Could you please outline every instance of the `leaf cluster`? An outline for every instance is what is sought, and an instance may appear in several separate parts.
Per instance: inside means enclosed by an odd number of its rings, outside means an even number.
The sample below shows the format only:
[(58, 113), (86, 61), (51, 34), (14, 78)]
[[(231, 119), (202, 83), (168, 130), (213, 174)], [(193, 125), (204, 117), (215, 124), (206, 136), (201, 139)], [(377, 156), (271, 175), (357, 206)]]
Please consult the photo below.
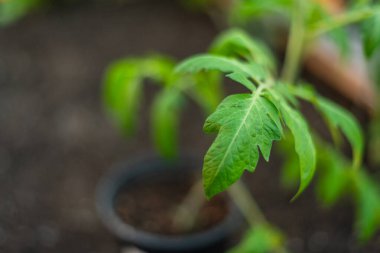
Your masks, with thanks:
[(271, 151), (272, 143), (283, 138), (283, 128), (289, 129), (294, 139), (294, 149), (299, 156), (300, 184), (296, 197), (305, 189), (312, 179), (315, 171), (316, 157), (316, 148), (307, 122), (302, 114), (298, 105), (299, 98), (311, 102), (321, 113), (335, 136), (340, 128), (352, 144), (354, 156), (354, 167), (359, 166), (362, 158), (363, 144), (363, 138), (359, 125), (353, 116), (343, 108), (331, 101), (319, 96), (309, 88), (281, 83), (277, 78), (274, 66), (273, 57), (266, 52), (270, 50), (254, 50), (264, 46), (260, 43), (254, 40), (240, 30), (235, 29), (222, 34), (211, 48), (209, 54), (195, 56), (188, 59), (177, 66), (176, 71), (183, 73), (194, 73), (203, 71), (216, 70), (223, 72), (229, 78), (249, 89), (249, 93), (232, 95), (225, 98), (214, 112), (206, 119), (204, 130), (209, 133), (215, 132), (219, 134), (205, 155), (203, 171), (204, 186), (207, 197), (211, 197), (218, 193), (223, 191), (240, 178), (245, 170), (253, 172), (258, 164), (260, 153), (267, 162)]
[(135, 133), (138, 122), (140, 108), (143, 104), (143, 87), (147, 78), (161, 88), (154, 100), (151, 109), (151, 134), (156, 147), (164, 157), (171, 157), (177, 155), (178, 149), (178, 134), (180, 114), (184, 104), (187, 98), (195, 100), (203, 109), (207, 113), (211, 112), (215, 108), (219, 101), (222, 93), (220, 87), (220, 76), (216, 73), (201, 74), (191, 77), (183, 78), (173, 73), (175, 61), (167, 57), (159, 55), (149, 55), (145, 57), (130, 58), (119, 60), (110, 65), (105, 74), (104, 87), (104, 103), (108, 113), (123, 132), (128, 136)]
[[(350, 42), (352, 34), (350, 24), (357, 24), (356, 28), (361, 36), (364, 54), (369, 58), (374, 54), (380, 46), (380, 4), (375, 1), (369, 0), (357, 0), (351, 1), (345, 7), (344, 11), (331, 10), (326, 2), (322, 1), (298, 1), (302, 4), (303, 20), (307, 33), (307, 39), (310, 40), (314, 39), (321, 35), (326, 34), (337, 46), (340, 50), (343, 56), (347, 56), (351, 50)], [(293, 6), (297, 1), (291, 0), (275, 0), (263, 1), (237, 0), (234, 4), (230, 12), (230, 19), (232, 24), (246, 24), (254, 20), (269, 16), (280, 16), (286, 20), (290, 20)]]
[[(358, 237), (362, 241), (366, 241), (372, 237), (380, 228), (380, 189), (375, 181), (364, 168), (357, 170), (352, 170), (352, 165), (344, 155), (335, 148), (324, 142), (319, 138), (314, 138), (318, 152), (317, 164), (318, 170), (316, 186), (316, 193), (319, 201), (328, 208), (335, 204), (340, 200), (344, 198), (349, 199), (354, 203), (356, 210), (356, 229)], [(299, 176), (299, 174), (296, 154), (289, 148), (292, 141), (290, 137), (287, 140), (281, 143), (280, 147), (285, 159), (285, 163), (283, 167), (282, 178), (284, 184), (288, 187), (293, 187)]]

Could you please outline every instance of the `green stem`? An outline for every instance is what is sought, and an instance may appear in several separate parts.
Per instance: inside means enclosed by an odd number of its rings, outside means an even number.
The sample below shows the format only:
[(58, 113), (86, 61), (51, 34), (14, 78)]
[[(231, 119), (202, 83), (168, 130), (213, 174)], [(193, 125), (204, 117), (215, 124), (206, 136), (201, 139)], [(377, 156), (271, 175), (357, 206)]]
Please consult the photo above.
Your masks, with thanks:
[(228, 191), (232, 198), (250, 225), (253, 226), (260, 225), (268, 223), (265, 218), (264, 214), (261, 211), (251, 194), (244, 184), (240, 181), (238, 181), (228, 189)]
[(295, 0), (294, 3), (289, 36), (286, 52), (285, 61), (282, 73), (282, 81), (287, 82), (294, 82), (295, 79), (298, 72), (299, 67), (303, 51), (305, 35), (304, 19), (303, 15), (302, 0)]
[[(242, 181), (238, 181), (228, 189), (228, 192), (250, 225), (250, 226), (254, 227), (260, 225), (264, 225), (269, 224), (265, 217), (252, 195)], [(283, 246), (280, 246), (273, 252), (278, 253), (288, 253), (287, 249)]]
[(184, 231), (189, 231), (194, 225), (200, 211), (205, 202), (204, 194), (203, 191), (202, 180), (199, 180), (193, 185), (183, 201), (177, 208), (174, 213), (173, 223), (175, 227)]

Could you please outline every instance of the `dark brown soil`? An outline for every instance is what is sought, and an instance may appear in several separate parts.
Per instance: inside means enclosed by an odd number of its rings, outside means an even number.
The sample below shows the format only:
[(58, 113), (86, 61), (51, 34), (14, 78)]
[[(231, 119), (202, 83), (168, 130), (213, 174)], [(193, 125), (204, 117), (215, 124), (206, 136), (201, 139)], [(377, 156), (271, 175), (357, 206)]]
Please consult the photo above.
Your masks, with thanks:
[[(127, 223), (140, 230), (168, 235), (189, 234), (206, 230), (221, 222), (228, 212), (228, 207), (226, 199), (223, 195), (214, 198), (210, 201), (206, 201), (202, 196), (204, 203), (197, 216), (193, 225), (189, 229), (181, 227), (173, 221), (178, 209), (178, 205), (181, 204), (195, 182), (195, 178), (188, 175), (183, 175), (178, 177), (152, 177), (145, 180), (140, 180), (131, 184), (120, 192), (116, 200), (116, 209), (121, 218)], [(190, 210), (190, 214), (195, 214)]]

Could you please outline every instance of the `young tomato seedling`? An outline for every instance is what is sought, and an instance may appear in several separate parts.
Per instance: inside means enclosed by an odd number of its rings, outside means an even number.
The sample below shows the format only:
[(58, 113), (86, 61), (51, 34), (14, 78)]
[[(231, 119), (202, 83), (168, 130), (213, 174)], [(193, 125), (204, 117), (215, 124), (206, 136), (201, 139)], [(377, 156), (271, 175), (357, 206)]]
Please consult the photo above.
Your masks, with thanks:
[[(235, 28), (222, 32), (211, 45), (208, 53), (190, 57), (177, 65), (167, 57), (155, 56), (123, 60), (113, 64), (107, 73), (105, 92), (106, 106), (125, 131), (131, 132), (135, 126), (144, 78), (150, 78), (163, 87), (155, 99), (152, 109), (152, 132), (155, 145), (162, 154), (169, 157), (178, 154), (177, 135), (182, 105), (186, 98), (192, 99), (200, 105), (208, 115), (203, 128), (206, 133), (217, 133), (216, 138), (205, 155), (203, 166), (203, 188), (208, 199), (227, 189), (251, 225), (244, 239), (230, 252), (286, 252), (283, 234), (267, 221), (250, 194), (239, 180), (245, 170), (254, 173), (261, 155), (268, 162), (273, 142), (282, 141), (287, 159), (285, 174), (292, 180), (297, 177), (301, 180), (293, 201), (302, 193), (312, 180), (317, 167), (322, 171), (317, 183), (318, 195), (325, 204), (331, 205), (344, 195), (352, 196), (356, 202), (359, 238), (368, 240), (380, 226), (380, 194), (376, 183), (361, 169), (364, 145), (362, 130), (351, 113), (336, 103), (319, 95), (308, 85), (299, 80), (298, 75), (305, 48), (320, 36), (326, 34), (339, 42), (338, 37), (347, 39), (346, 26), (357, 22), (363, 34), (364, 52), (370, 57), (380, 44), (380, 6), (366, 1), (357, 1), (346, 11), (333, 15), (317, 1), (289, 0), (253, 1), (236, 1), (232, 9), (232, 17), (244, 20), (272, 13), (278, 13), (291, 23), (284, 64), (278, 74), (278, 64), (268, 47), (241, 29)], [(311, 128), (301, 112), (299, 104), (300, 100), (308, 102), (321, 114), (335, 139), (342, 133), (352, 146), (352, 163), (340, 152), (339, 148), (326, 142)], [(245, 93), (229, 95), (222, 100), (221, 74), (248, 89)], [(338, 43), (341, 48), (346, 48), (343, 43)]]

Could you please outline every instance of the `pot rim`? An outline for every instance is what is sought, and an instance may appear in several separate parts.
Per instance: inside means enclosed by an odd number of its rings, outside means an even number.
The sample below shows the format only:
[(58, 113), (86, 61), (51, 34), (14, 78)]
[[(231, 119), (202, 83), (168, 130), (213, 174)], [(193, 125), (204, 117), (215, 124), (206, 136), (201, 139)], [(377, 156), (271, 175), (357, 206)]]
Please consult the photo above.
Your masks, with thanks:
[(175, 161), (171, 161), (165, 160), (156, 155), (147, 155), (115, 166), (100, 182), (97, 188), (96, 197), (96, 209), (104, 225), (121, 240), (141, 247), (147, 249), (153, 249), (166, 251), (199, 249), (218, 242), (222, 240), (234, 231), (241, 225), (240, 221), (241, 217), (235, 205), (229, 200), (229, 210), (225, 218), (219, 223), (209, 229), (190, 234), (176, 235), (167, 235), (145, 231), (134, 227), (124, 222), (115, 211), (114, 204), (115, 198), (119, 192), (128, 182), (144, 175), (145, 173), (154, 172), (158, 170), (166, 170), (170, 167), (174, 167), (179, 164), (184, 164), (187, 169), (195, 169), (200, 168), (201, 162), (193, 156), (187, 155), (182, 155)]

